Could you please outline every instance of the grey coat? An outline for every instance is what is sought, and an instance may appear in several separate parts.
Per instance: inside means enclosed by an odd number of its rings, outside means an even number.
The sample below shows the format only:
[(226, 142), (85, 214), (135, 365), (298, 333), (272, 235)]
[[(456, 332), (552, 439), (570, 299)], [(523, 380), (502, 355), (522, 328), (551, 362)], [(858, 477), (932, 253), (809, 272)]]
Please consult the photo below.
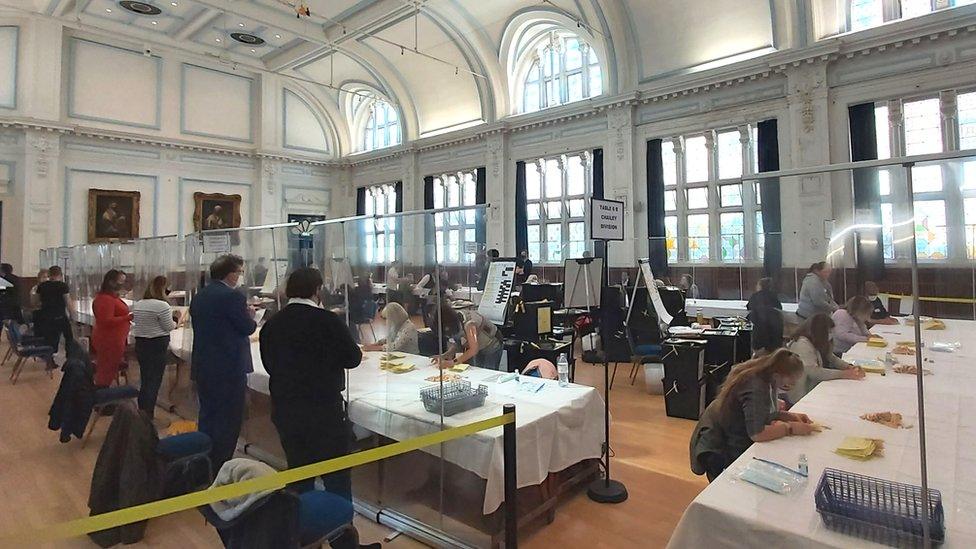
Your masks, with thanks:
[(797, 314), (802, 318), (807, 319), (819, 313), (831, 314), (839, 308), (835, 301), (830, 283), (820, 278), (817, 274), (810, 272), (803, 279), (799, 295)]

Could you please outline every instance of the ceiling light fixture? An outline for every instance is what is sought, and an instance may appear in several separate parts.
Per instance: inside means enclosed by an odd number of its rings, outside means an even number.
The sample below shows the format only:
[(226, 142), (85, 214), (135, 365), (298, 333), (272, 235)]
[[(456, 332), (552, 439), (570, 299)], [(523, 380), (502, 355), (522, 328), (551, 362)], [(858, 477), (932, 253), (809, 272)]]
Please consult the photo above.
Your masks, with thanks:
[(158, 25), (158, 22), (156, 21), (151, 21), (151, 24), (154, 25)]
[(250, 48), (250, 52), (252, 53), (256, 53), (256, 50), (252, 48), (251, 50)]
[(238, 42), (251, 46), (259, 46), (264, 44), (265, 40), (258, 36), (252, 34), (244, 33), (231, 33), (230, 35), (232, 39)]
[(176, 7), (178, 6), (178, 2), (174, 1), (169, 3), (172, 5), (170, 6)]
[(276, 34), (273, 36), (277, 39), (280, 39), (281, 37), (281, 35), (280, 34)]
[(108, 8), (107, 8), (104, 10), (108, 13), (112, 13), (112, 9)]
[(162, 10), (156, 6), (145, 2), (134, 0), (120, 0), (118, 3), (122, 8), (138, 15), (147, 16), (153, 16), (161, 14)]
[(215, 38), (215, 41), (219, 43), (222, 42), (221, 38), (217, 37), (219, 38)]
[(245, 23), (238, 23), (238, 26), (242, 28), (245, 27)]

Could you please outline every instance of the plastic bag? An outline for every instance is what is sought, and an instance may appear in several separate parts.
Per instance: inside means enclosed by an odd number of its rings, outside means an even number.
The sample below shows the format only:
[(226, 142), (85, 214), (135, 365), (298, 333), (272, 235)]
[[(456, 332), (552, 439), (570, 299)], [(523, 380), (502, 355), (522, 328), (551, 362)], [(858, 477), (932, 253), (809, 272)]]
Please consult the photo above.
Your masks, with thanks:
[(954, 352), (962, 346), (960, 342), (938, 342), (933, 342), (930, 348), (932, 351), (945, 352)]
[(732, 469), (730, 477), (734, 481), (744, 481), (776, 493), (785, 494), (803, 485), (806, 481), (806, 477), (784, 466), (780, 466), (757, 460), (752, 460), (744, 466)]

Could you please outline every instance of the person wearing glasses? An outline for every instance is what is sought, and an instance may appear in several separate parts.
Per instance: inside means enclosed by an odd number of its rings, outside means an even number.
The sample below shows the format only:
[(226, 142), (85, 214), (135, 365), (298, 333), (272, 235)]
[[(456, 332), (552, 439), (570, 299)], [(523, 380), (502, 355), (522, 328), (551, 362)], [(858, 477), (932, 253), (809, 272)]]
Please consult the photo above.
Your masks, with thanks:
[(248, 373), (253, 371), (249, 336), (256, 331), (255, 310), (248, 306), (245, 294), (239, 290), (242, 284), (244, 271), (242, 258), (235, 255), (222, 255), (210, 265), (210, 281), (190, 302), (190, 316), (193, 333), (191, 361), (191, 377), (196, 383), (199, 401), (199, 430), (212, 439), (211, 462), (215, 471), (233, 456), (243, 420)]

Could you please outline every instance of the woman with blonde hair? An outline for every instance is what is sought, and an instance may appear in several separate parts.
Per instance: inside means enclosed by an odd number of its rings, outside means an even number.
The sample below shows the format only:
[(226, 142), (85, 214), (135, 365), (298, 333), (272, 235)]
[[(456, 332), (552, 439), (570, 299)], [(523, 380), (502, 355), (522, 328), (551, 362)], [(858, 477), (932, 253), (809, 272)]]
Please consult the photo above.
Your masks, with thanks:
[(381, 316), (387, 320), (388, 334), (386, 338), (381, 339), (375, 343), (363, 347), (367, 350), (384, 350), (388, 352), (400, 352), (412, 354), (419, 354), (418, 331), (410, 320), (407, 312), (399, 303), (390, 301), (381, 312)]
[(142, 299), (134, 304), (132, 309), (133, 321), (132, 333), (135, 338), (135, 349), (140, 368), (140, 390), (138, 400), (139, 408), (152, 418), (166, 365), (171, 331), (176, 328), (176, 321), (171, 305), (167, 302), (168, 280), (165, 276), (156, 276), (147, 287)]
[(693, 432), (690, 444), (691, 469), (697, 474), (706, 474), (710, 482), (715, 478), (744, 452), (754, 442), (765, 442), (793, 435), (809, 435), (812, 431), (811, 420), (804, 414), (780, 411), (778, 405), (778, 392), (790, 390), (803, 375), (803, 364), (796, 355), (785, 349), (778, 349), (770, 354), (750, 360), (736, 366), (725, 381), (718, 396), (706, 409)]
[(794, 404), (811, 391), (822, 381), (841, 379), (856, 380), (863, 379), (865, 375), (861, 369), (853, 366), (834, 354), (831, 333), (835, 323), (829, 317), (821, 312), (803, 322), (794, 334), (787, 348), (796, 354), (804, 364), (804, 373), (799, 380), (786, 395), (790, 405)]

